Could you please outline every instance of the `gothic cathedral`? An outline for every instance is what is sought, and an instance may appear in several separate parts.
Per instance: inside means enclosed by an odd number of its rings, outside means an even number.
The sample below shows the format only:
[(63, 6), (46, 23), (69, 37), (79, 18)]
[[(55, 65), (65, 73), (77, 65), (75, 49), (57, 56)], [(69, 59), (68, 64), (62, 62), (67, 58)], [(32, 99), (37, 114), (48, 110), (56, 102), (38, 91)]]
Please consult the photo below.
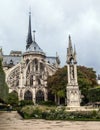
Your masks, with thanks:
[(23, 53), (20, 51), (11, 51), (9, 55), (3, 55), (1, 51), (0, 54), (2, 55), (3, 63), (3, 68), (5, 72), (6, 76), (6, 81), (9, 87), (9, 93), (14, 92), (18, 94), (19, 101), (20, 100), (31, 100), (35, 103), (34, 104), (39, 102), (42, 101), (47, 101), (48, 99), (48, 92), (47, 81), (47, 77), (54, 74), (58, 68), (60, 63), (59, 57), (57, 56), (46, 56), (46, 55), (36, 42), (35, 39), (35, 31), (33, 31), (34, 35), (32, 38), (31, 25), (31, 11), (29, 14), (29, 23), (27, 39), (26, 44), (26, 49), (24, 53)]

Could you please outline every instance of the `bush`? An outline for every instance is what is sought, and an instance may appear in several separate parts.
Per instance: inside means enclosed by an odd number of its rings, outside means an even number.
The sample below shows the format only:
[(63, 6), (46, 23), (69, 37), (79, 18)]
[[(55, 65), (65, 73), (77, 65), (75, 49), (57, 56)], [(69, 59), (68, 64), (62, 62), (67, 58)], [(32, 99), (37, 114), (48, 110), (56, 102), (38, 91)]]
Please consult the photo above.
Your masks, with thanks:
[(38, 105), (38, 107), (36, 106), (27, 106), (23, 107), (20, 111), (20, 112), (23, 118), (24, 117), (26, 119), (32, 119), (32, 118), (36, 119), (40, 119), (53, 120), (100, 120), (100, 111), (96, 112), (98, 111), (81, 111), (69, 112), (65, 111), (65, 108), (63, 107), (57, 107), (57, 109), (42, 110)]
[(54, 103), (56, 102), (50, 101), (43, 101), (37, 104), (41, 105), (52, 106), (53, 106), (57, 105)]
[(33, 110), (31, 117), (35, 119), (41, 119), (42, 117), (42, 110), (41, 110), (38, 108), (37, 108)]
[(19, 106), (21, 106), (22, 107), (28, 105), (34, 105), (34, 103), (32, 101), (28, 100), (21, 100), (20, 102), (19, 100), (19, 104), (18, 102)]

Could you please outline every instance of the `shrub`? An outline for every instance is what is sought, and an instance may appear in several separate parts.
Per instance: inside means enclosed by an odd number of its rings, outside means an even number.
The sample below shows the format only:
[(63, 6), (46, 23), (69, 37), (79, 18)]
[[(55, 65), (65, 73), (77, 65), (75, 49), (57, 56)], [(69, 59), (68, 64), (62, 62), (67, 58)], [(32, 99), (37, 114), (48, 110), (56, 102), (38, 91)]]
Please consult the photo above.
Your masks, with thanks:
[(96, 112), (98, 111), (77, 111), (71, 112), (65, 111), (65, 108), (63, 107), (58, 107), (55, 109), (43, 110), (38, 106), (39, 107), (35, 106), (26, 106), (22, 108), (20, 112), (21, 114), (25, 119), (29, 118), (32, 119), (30, 118), (39, 119), (54, 120), (100, 120), (100, 111)]
[(43, 105), (50, 106), (55, 106), (56, 105), (55, 102), (51, 101), (43, 101), (39, 103), (39, 105)]
[(42, 117), (42, 110), (38, 109), (40, 108), (35, 108), (32, 113), (31, 116), (33, 118), (37, 119), (41, 119)]
[(28, 100), (23, 100), (19, 101), (19, 106), (24, 107), (22, 106), (30, 105), (34, 105), (34, 103), (32, 101)]

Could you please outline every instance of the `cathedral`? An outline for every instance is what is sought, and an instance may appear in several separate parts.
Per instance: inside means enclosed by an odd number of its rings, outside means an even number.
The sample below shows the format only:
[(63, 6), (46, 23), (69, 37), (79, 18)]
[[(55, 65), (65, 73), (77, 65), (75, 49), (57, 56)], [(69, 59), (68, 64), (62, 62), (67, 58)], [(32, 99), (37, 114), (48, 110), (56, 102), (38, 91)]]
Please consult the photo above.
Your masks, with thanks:
[[(51, 86), (47, 86), (47, 80), (48, 76), (52, 76), (57, 70), (60, 66), (60, 60), (58, 55), (57, 55), (54, 57), (46, 56), (46, 55), (42, 49), (40, 48), (35, 39), (35, 31), (33, 31), (33, 36), (32, 38), (31, 23), (31, 11), (29, 14), (29, 22), (27, 38), (26, 43), (26, 48), (25, 52), (17, 51), (11, 51), (9, 55), (5, 55), (2, 53), (2, 49), (0, 49), (0, 56), (2, 59), (3, 68), (5, 72), (6, 76), (6, 82), (9, 88), (9, 93), (13, 92), (17, 93), (19, 100), (30, 100), (34, 102), (34, 104), (38, 103), (42, 101), (48, 101), (49, 94), (48, 89)], [(68, 82), (66, 86), (66, 96), (65, 105), (66, 103), (68, 107), (79, 107), (80, 105), (80, 93), (77, 78), (77, 68), (76, 51), (74, 46), (74, 49), (73, 49), (71, 41), (71, 37), (69, 36), (69, 42), (67, 50), (67, 68), (68, 76), (67, 78), (66, 76), (66, 81), (68, 77), (68, 81)]]
[(46, 55), (42, 49), (39, 46), (35, 40), (35, 31), (32, 32), (34, 32), (34, 36), (32, 38), (31, 25), (31, 11), (29, 14), (29, 20), (28, 33), (26, 43), (26, 49), (24, 53), (23, 53), (20, 51), (11, 51), (9, 55), (5, 55), (2, 53), (2, 49), (0, 49), (0, 56), (2, 57), (3, 61), (3, 68), (5, 72), (6, 76), (6, 81), (8, 85), (9, 89), (9, 93), (14, 92), (18, 94), (19, 101), (20, 100), (31, 100), (35, 103), (34, 104), (39, 102), (42, 101), (47, 101), (48, 99), (48, 91), (47, 82), (47, 78), (49, 75), (53, 75), (59, 67), (60, 63), (59, 57), (57, 56), (53, 57), (47, 56)]

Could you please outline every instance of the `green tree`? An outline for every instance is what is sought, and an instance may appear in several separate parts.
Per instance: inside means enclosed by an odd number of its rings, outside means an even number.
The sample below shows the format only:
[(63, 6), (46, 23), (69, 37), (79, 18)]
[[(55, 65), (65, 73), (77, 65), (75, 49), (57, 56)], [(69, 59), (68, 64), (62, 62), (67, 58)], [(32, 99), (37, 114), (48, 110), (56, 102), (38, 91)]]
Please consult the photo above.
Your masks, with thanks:
[(13, 106), (17, 106), (18, 104), (18, 96), (17, 92), (14, 91), (8, 94), (8, 104), (12, 105)]
[(5, 74), (3, 70), (2, 64), (2, 60), (0, 58), (0, 99), (4, 101), (7, 101), (8, 91), (8, 87), (5, 81)]
[(96, 84), (97, 86), (96, 76), (96, 72), (92, 69), (94, 68), (88, 68), (84, 66), (78, 66), (78, 79), (79, 87), (81, 91), (81, 94), (83, 98), (82, 99), (82, 104), (88, 103), (89, 102), (88, 93), (88, 92), (90, 88), (94, 88), (95, 86)]
[[(97, 83), (96, 82), (96, 74), (94, 70), (92, 68), (88, 68), (83, 66), (78, 66), (78, 81), (81, 92), (83, 99), (82, 97), (82, 102), (83, 104), (88, 102), (88, 96), (87, 98), (88, 91), (89, 89), (94, 87)], [(52, 94), (56, 95), (56, 96), (61, 98), (66, 96), (66, 92), (67, 80), (67, 66), (62, 67), (64, 68), (59, 68), (53, 76), (49, 76), (48, 79), (48, 84), (49, 92), (50, 90)]]
[(97, 87), (89, 89), (88, 95), (89, 101), (93, 103), (94, 102), (100, 102), (100, 86), (97, 86)]
[(49, 76), (48, 79), (48, 84), (49, 88), (48, 86), (50, 92), (55, 95), (56, 99), (55, 97), (56, 100), (56, 104), (58, 99), (56, 98), (60, 97), (61, 98), (67, 96), (65, 95), (67, 80), (67, 68), (66, 70), (67, 67), (66, 66), (62, 68), (59, 68), (53, 76)]

